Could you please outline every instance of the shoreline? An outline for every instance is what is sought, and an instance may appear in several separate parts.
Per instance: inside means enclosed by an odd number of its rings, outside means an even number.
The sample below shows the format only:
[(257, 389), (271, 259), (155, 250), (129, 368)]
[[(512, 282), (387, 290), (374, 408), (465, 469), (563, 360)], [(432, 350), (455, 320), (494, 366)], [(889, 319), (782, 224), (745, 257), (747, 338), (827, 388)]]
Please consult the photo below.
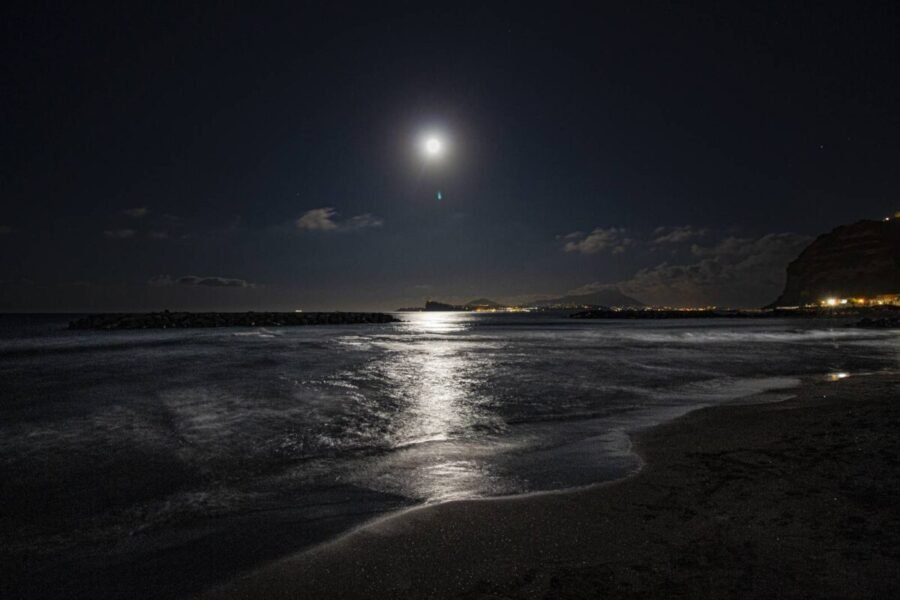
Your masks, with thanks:
[[(838, 427), (839, 437), (877, 436), (880, 444), (863, 464), (862, 486), (871, 485), (878, 473), (890, 479), (890, 467), (900, 464), (897, 443), (885, 435), (899, 433), (895, 420), (877, 425), (887, 411), (900, 418), (900, 410), (889, 406), (892, 394), (900, 385), (896, 372), (855, 377), (835, 382), (806, 382), (796, 389), (794, 398), (776, 402), (748, 403), (754, 396), (730, 404), (705, 407), (629, 436), (643, 466), (632, 476), (582, 487), (494, 498), (461, 500), (416, 506), (372, 520), (331, 540), (282, 559), (219, 586), (201, 596), (212, 598), (288, 597), (330, 595), (334, 597), (543, 597), (559, 591), (562, 598), (609, 593), (620, 596), (669, 594), (678, 589), (694, 597), (717, 589), (717, 595), (807, 595), (811, 585), (822, 593), (858, 597), (900, 590), (888, 573), (900, 566), (900, 553), (875, 553), (882, 568), (868, 574), (865, 585), (853, 582), (873, 565), (872, 557), (845, 557), (843, 568), (826, 557), (791, 563), (801, 547), (814, 553), (822, 544), (822, 530), (841, 547), (871, 546), (867, 534), (894, 525), (891, 543), (900, 542), (900, 515), (895, 511), (848, 510), (852, 523), (846, 527), (816, 521), (823, 512), (805, 504), (827, 502), (806, 496), (819, 496), (834, 479), (819, 472), (843, 468), (845, 445), (822, 445), (818, 438), (829, 433), (815, 416), (842, 411), (846, 403), (862, 404), (869, 419), (859, 431)], [(797, 444), (818, 441), (826, 459), (786, 480), (770, 478), (772, 470), (790, 470)], [(762, 492), (776, 483), (789, 504), (803, 505), (772, 519), (769, 531), (754, 518), (785, 506)], [(783, 544), (772, 545), (770, 538), (791, 540), (792, 551), (779, 558)], [(743, 491), (729, 502), (714, 498), (736, 486)], [(900, 482), (889, 481), (887, 495), (900, 490)], [(830, 490), (836, 503), (847, 489)], [(720, 461), (733, 454), (746, 454), (745, 459)], [(815, 444), (801, 458), (816, 458)], [(773, 422), (764, 421), (771, 413), (779, 417)]]
[[(664, 426), (702, 410), (731, 406), (747, 406), (773, 404), (790, 401), (797, 396), (789, 393), (811, 383), (797, 379), (801, 382), (794, 386), (769, 389), (715, 404), (701, 404), (688, 408), (685, 412), (650, 425), (643, 425), (624, 432), (629, 441), (629, 452), (634, 455), (639, 464), (634, 471), (616, 478), (562, 488), (534, 490), (513, 494), (423, 502), (389, 511), (362, 522), (338, 534), (334, 537), (301, 549), (287, 556), (234, 578), (238, 580), (291, 557), (315, 551), (340, 542), (345, 538), (372, 527), (377, 527), (381, 522), (402, 518), (409, 513), (431, 509), (447, 503), (486, 502), (499, 502), (525, 499), (547, 495), (561, 495), (584, 492), (616, 484), (638, 476), (648, 464), (641, 452), (638, 438), (642, 433)], [(764, 399), (768, 396), (777, 396), (791, 394), (786, 398)], [(867, 376), (873, 373), (862, 373), (858, 376)], [(217, 589), (222, 586), (216, 586), (212, 589)]]

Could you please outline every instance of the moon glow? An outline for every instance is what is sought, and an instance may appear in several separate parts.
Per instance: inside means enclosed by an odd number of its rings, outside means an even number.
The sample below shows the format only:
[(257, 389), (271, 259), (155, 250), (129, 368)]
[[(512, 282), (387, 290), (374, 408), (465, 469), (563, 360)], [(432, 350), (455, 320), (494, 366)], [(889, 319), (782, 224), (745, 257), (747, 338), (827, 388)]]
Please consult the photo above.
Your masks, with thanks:
[(444, 145), (441, 139), (435, 136), (429, 136), (424, 143), (424, 150), (426, 155), (430, 157), (436, 157), (442, 153)]

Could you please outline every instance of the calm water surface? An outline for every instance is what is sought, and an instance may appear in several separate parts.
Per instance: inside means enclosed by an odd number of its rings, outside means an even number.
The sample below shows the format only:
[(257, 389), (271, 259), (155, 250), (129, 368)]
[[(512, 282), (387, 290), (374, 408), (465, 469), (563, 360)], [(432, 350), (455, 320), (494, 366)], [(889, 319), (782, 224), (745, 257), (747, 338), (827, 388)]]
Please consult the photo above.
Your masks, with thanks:
[(3, 488), (0, 540), (6, 592), (34, 597), (178, 597), (195, 592), (238, 571), (332, 537), (377, 514), (418, 503), (572, 487), (620, 477), (640, 468), (626, 432), (666, 420), (693, 408), (766, 392), (780, 398), (801, 380), (900, 368), (900, 336), (892, 332), (857, 330), (823, 320), (585, 321), (545, 315), (481, 315), (458, 313), (410, 313), (399, 324), (294, 328), (121, 332), (69, 332), (62, 317), (0, 317), (0, 478)]

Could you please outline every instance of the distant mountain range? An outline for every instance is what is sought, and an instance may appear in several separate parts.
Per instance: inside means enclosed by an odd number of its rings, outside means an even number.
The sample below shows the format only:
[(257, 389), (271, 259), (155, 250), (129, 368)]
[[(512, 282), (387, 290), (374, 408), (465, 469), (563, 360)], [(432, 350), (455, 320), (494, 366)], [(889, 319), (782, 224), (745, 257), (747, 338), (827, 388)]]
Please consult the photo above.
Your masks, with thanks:
[(462, 305), (455, 305), (433, 300), (426, 301), (424, 311), (470, 311), (478, 309), (488, 309), (503, 308), (506, 306), (486, 298), (479, 298)]
[(586, 294), (568, 295), (557, 298), (538, 300), (534, 304), (538, 306), (552, 306), (556, 305), (573, 306), (589, 305), (594, 306), (619, 307), (642, 307), (646, 305), (636, 299), (626, 295), (615, 289), (609, 289)]
[[(568, 295), (557, 298), (544, 299), (529, 303), (533, 306), (548, 308), (559, 307), (580, 307), (584, 306), (607, 307), (626, 307), (639, 308), (645, 305), (634, 298), (628, 296), (615, 289), (609, 289), (586, 294)], [(469, 311), (479, 309), (502, 309), (508, 306), (487, 298), (478, 298), (461, 305), (457, 305), (431, 300), (427, 301), (423, 309), (419, 308), (400, 309), (410, 311), (418, 310), (435, 311)]]
[(501, 304), (489, 299), (485, 298), (480, 298), (467, 302), (464, 306), (472, 308), (477, 307), (499, 308), (505, 306)]

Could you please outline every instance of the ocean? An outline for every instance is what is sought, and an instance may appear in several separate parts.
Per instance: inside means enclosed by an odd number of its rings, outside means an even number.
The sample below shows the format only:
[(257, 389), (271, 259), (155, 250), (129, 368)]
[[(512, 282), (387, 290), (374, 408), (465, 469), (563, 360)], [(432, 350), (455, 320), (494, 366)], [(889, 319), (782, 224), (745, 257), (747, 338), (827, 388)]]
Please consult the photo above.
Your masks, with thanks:
[(853, 329), (840, 320), (732, 319), (645, 321), (579, 320), (548, 314), (402, 313), (402, 323), (283, 328), (86, 332), (66, 329), (70, 316), (0, 316), (0, 553), (3, 597), (54, 598), (181, 598), (268, 561), (330, 539), (376, 516), (417, 504), (571, 488), (623, 477), (641, 468), (627, 433), (674, 418), (694, 408), (754, 397), (756, 402), (786, 398), (803, 380), (854, 377), (900, 367), (900, 339), (896, 332)]

